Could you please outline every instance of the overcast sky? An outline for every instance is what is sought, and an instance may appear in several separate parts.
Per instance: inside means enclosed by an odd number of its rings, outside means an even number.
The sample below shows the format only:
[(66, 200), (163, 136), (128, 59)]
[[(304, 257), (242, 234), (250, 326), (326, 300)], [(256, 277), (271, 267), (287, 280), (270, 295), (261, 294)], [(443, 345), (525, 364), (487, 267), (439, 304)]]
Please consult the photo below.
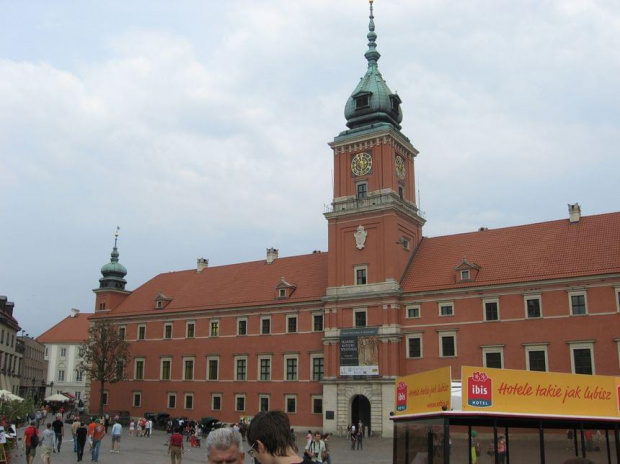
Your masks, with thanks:
[[(101, 266), (109, 261), (116, 226), (120, 226), (120, 262), (128, 268), (127, 288), (133, 290), (159, 273), (194, 268), (198, 257), (209, 258), (211, 266), (264, 259), (266, 247), (277, 247), (283, 257), (327, 249), (327, 224), (322, 212), (332, 199), (332, 153), (327, 144), (345, 127), (344, 104), (366, 69), (368, 3), (363, 0), (191, 0), (21, 1), (0, 0), (0, 212), (3, 222), (0, 244), (0, 292), (15, 302), (15, 316), (28, 334), (37, 336), (69, 314), (72, 307), (92, 312)], [(403, 102), (403, 131), (420, 152), (416, 162), (420, 207), (426, 214), (425, 237), (568, 218), (567, 203), (579, 202), (585, 215), (619, 211), (620, 133), (620, 3), (614, 0), (500, 1), (376, 0), (375, 11), (379, 67), (391, 90), (398, 92)]]

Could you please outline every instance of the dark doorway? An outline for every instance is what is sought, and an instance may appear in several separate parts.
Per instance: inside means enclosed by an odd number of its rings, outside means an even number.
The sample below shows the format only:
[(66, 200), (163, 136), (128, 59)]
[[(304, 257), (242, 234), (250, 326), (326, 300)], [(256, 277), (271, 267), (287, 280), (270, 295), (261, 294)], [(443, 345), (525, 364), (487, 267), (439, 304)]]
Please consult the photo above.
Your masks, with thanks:
[(352, 424), (358, 425), (358, 424), (361, 419), (363, 426), (363, 432), (366, 436), (370, 435), (371, 431), (370, 426), (371, 422), (370, 405), (368, 398), (363, 395), (357, 395), (353, 397), (351, 408), (351, 416)]

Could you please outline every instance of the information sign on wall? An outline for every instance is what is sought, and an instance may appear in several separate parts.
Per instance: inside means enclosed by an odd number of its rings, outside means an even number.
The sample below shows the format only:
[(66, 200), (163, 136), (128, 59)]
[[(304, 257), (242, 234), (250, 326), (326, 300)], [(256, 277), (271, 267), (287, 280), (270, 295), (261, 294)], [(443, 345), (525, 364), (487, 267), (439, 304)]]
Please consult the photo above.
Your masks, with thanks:
[(351, 329), (342, 329), (340, 335), (340, 375), (379, 375), (378, 358), (378, 328), (353, 328)]

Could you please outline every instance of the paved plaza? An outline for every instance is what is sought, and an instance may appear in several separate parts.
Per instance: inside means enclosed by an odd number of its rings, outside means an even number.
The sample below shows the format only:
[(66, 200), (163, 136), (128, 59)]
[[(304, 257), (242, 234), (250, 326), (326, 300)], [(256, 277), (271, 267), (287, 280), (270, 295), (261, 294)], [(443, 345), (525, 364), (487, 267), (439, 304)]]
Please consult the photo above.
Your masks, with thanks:
[[(99, 463), (136, 464), (166, 464), (171, 462), (165, 445), (167, 437), (165, 431), (155, 430), (151, 438), (141, 437), (128, 437), (128, 428), (124, 427), (121, 442), (121, 452), (117, 454), (110, 453), (111, 443), (111, 434), (107, 435), (102, 442), (99, 458)], [(386, 438), (366, 438), (363, 443), (364, 449), (359, 451), (351, 451), (349, 439), (334, 436), (330, 441), (330, 448), (333, 464), (386, 463), (392, 462), (392, 439)], [(52, 454), (52, 464), (77, 463), (77, 456), (73, 451), (73, 442), (71, 436), (70, 426), (66, 424), (65, 429), (65, 434), (60, 453)], [(201, 448), (190, 448), (189, 443), (185, 443), (186, 449), (183, 459), (183, 463), (207, 463), (207, 458), (203, 440)], [(21, 464), (27, 462), (22, 450), (13, 455), (12, 464)], [(298, 435), (297, 443), (301, 453), (305, 444), (305, 434), (300, 431)], [(85, 449), (83, 463), (90, 463), (90, 455), (87, 442)], [(38, 448), (33, 464), (41, 464), (41, 448)], [(250, 464), (251, 460), (246, 452), (246, 463)], [(23, 427), (19, 432), (19, 437), (23, 437)], [(244, 448), (247, 449), (247, 445), (244, 441)]]

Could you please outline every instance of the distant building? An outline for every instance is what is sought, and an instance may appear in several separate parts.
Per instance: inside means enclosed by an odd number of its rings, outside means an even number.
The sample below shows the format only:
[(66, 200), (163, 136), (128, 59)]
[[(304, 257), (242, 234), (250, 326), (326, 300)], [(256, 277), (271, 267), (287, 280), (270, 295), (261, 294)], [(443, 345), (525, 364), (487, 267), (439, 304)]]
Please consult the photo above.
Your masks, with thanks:
[(28, 336), (17, 336), (17, 343), (16, 350), (21, 352), (23, 356), (19, 391), (18, 395), (24, 398), (32, 397), (37, 404), (44, 399), (47, 385), (48, 362), (45, 358), (45, 346), (36, 340)]
[(22, 355), (16, 349), (16, 338), (17, 334), (21, 329), (17, 321), (13, 315), (14, 307), (14, 303), (9, 301), (6, 296), (0, 296), (0, 388), (9, 391), (14, 394), (19, 394), (21, 359)]
[(45, 346), (45, 360), (49, 363), (45, 378), (50, 386), (45, 392), (45, 396), (55, 393), (68, 393), (74, 396), (76, 401), (80, 400), (87, 401), (86, 376), (78, 367), (81, 359), (81, 346), (88, 338), (89, 323), (88, 318), (93, 313), (81, 313), (76, 309), (72, 309), (70, 315), (38, 337), (37, 341)]
[[(102, 267), (92, 320), (109, 319), (131, 346), (133, 359), (125, 369), (126, 381), (106, 386), (107, 411), (129, 410), (134, 417), (151, 411), (195, 418), (213, 416), (230, 423), (265, 409), (282, 409), (289, 413), (293, 427), (339, 432), (360, 419), (374, 435), (391, 436), (393, 429), (388, 417), (395, 407), (394, 384), (395, 377), (449, 365), (456, 379), (463, 365), (591, 374), (619, 375), (620, 355), (620, 213), (583, 217), (578, 204), (569, 205), (569, 219), (425, 239), (422, 230), (425, 220), (417, 205), (414, 160), (418, 152), (401, 130), (401, 97), (389, 89), (379, 70), (372, 8), (366, 56), (368, 70), (344, 105), (347, 128), (331, 141), (334, 182), (333, 203), (327, 212), (328, 252), (281, 258), (277, 249), (269, 248), (264, 260), (210, 267), (207, 259), (199, 258), (196, 269), (159, 274), (132, 291), (125, 290), (127, 269), (120, 264), (116, 241), (109, 262)], [(450, 187), (456, 196), (460, 188), (477, 188), (465, 183)], [(57, 358), (50, 358), (50, 370), (59, 370)], [(91, 394), (98, 398), (98, 385), (93, 385)]]

